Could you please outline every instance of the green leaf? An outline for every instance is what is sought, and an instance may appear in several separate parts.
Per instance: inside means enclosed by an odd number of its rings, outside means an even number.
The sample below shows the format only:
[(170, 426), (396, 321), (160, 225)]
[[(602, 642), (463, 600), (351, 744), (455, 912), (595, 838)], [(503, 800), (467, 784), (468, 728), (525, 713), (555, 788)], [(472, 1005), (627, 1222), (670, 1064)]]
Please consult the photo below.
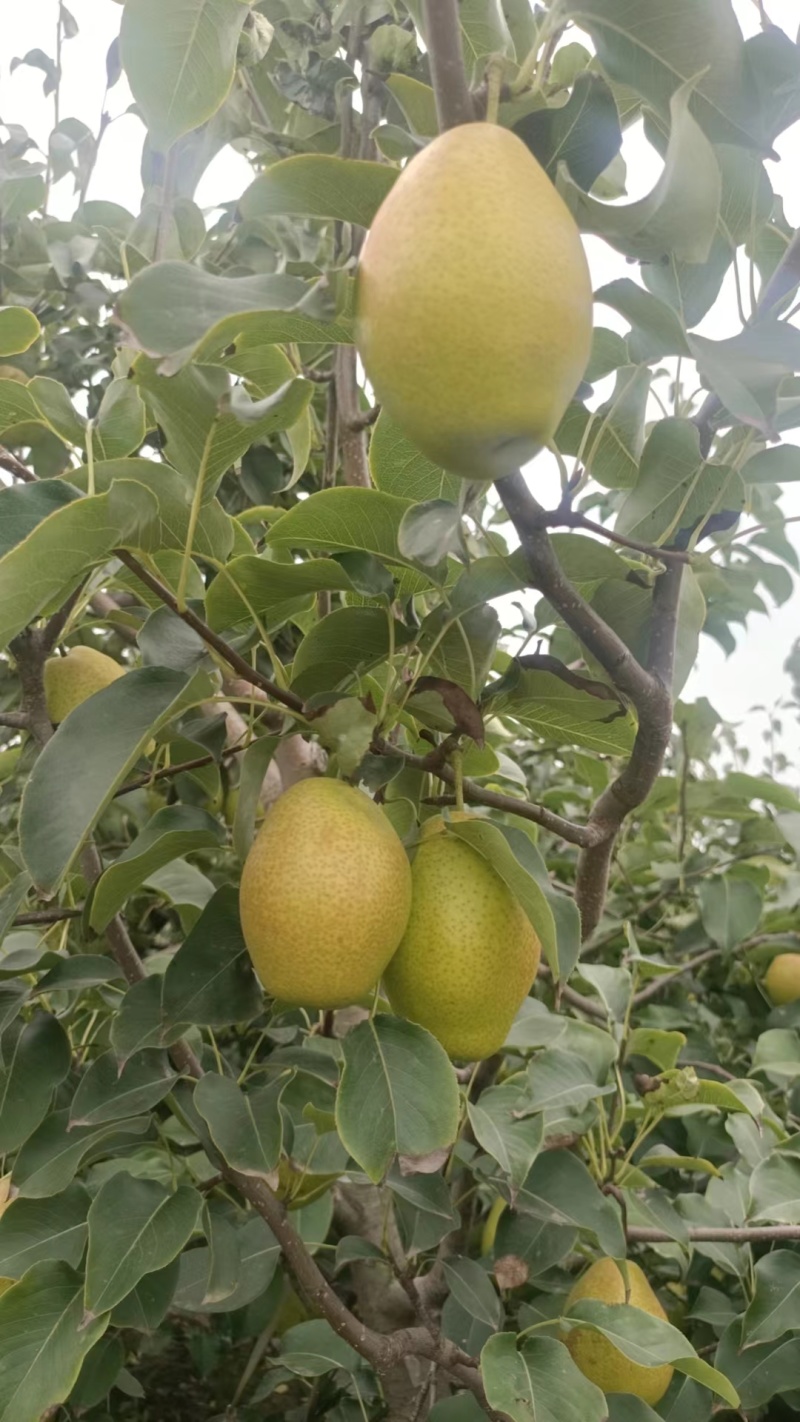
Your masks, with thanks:
[(339, 607), (313, 625), (301, 643), (292, 665), (292, 689), (305, 699), (319, 692), (337, 690), (388, 657), (392, 647), (401, 647), (413, 638), (415, 632), (394, 619), (383, 608), (367, 607)]
[(125, 1172), (117, 1172), (103, 1185), (93, 1202), (88, 1215), (89, 1233), (85, 1288), (85, 1307), (95, 1317), (122, 1301), (143, 1276), (163, 1268), (179, 1254), (194, 1230), (201, 1204), (201, 1196), (190, 1187), (182, 1186), (172, 1193), (155, 1181), (135, 1178)]
[(689, 344), (703, 382), (717, 394), (723, 404), (738, 421), (769, 435), (775, 423), (779, 390), (785, 376), (800, 368), (800, 332), (790, 324), (770, 317), (763, 317), (730, 339), (717, 341), (695, 334), (689, 336)]
[(591, 1101), (614, 1092), (617, 1087), (612, 1083), (603, 1087), (598, 1085), (587, 1063), (570, 1053), (552, 1047), (535, 1057), (527, 1068), (528, 1086), (519, 1104), (518, 1113), (532, 1114), (548, 1111), (560, 1112), (566, 1109), (580, 1111)]
[(320, 1377), (331, 1371), (342, 1369), (352, 1373), (361, 1367), (361, 1359), (352, 1347), (336, 1334), (330, 1324), (325, 1319), (312, 1319), (294, 1326), (285, 1333), (281, 1341), (280, 1363), (283, 1367), (303, 1377)]
[(514, 131), (526, 144), (555, 183), (559, 164), (564, 163), (577, 186), (588, 194), (597, 179), (609, 165), (621, 148), (622, 134), (617, 107), (610, 88), (601, 75), (585, 72), (577, 77), (567, 104), (539, 109), (525, 116), (514, 125)]
[[(254, 1216), (241, 1228), (236, 1231), (240, 1260), (239, 1282), (231, 1295), (216, 1301), (205, 1302), (214, 1262), (210, 1248), (193, 1249), (181, 1255), (179, 1280), (175, 1297), (175, 1305), (188, 1311), (212, 1314), (232, 1312), (244, 1307), (265, 1293), (274, 1275), (280, 1253), (278, 1243), (266, 1224), (259, 1216)], [(296, 1228), (299, 1221), (300, 1211), (295, 1211), (293, 1216)]]
[(677, 1064), (678, 1059), (686, 1043), (686, 1037), (682, 1032), (643, 1027), (637, 1027), (631, 1032), (627, 1042), (626, 1057), (638, 1055), (644, 1056), (655, 1063), (662, 1071), (673, 1069)]
[(615, 525), (616, 532), (655, 545), (676, 544), (679, 532), (695, 530), (700, 534), (708, 517), (721, 509), (742, 511), (746, 498), (742, 479), (735, 471), (725, 466), (705, 462), (700, 450), (698, 429), (690, 420), (668, 418), (660, 421), (652, 428), (642, 455), (637, 483), (622, 503)]
[(203, 1211), (203, 1229), (208, 1241), (210, 1258), (204, 1303), (217, 1303), (231, 1297), (238, 1285), (241, 1262), (237, 1232), (220, 1205), (216, 1207), (207, 1203)]
[(339, 1134), (349, 1152), (373, 1182), (382, 1180), (396, 1155), (409, 1163), (436, 1154), (452, 1144), (458, 1131), (459, 1097), (454, 1070), (443, 1048), (427, 1031), (415, 1024), (380, 1014), (350, 1031), (343, 1040), (343, 1072), (336, 1100), (336, 1123)]
[(106, 388), (96, 417), (94, 435), (102, 459), (109, 460), (126, 457), (134, 452), (144, 440), (146, 429), (146, 413), (144, 404), (138, 390), (133, 382), (121, 378), (112, 380)]
[(519, 1085), (511, 1082), (482, 1091), (477, 1102), (468, 1102), (467, 1107), (470, 1123), (477, 1142), (495, 1160), (508, 1177), (513, 1199), (523, 1183), (540, 1149), (544, 1136), (543, 1118), (520, 1117), (519, 1110), (526, 1098)]
[(519, 1347), (514, 1333), (498, 1333), (488, 1340), (481, 1353), (481, 1369), (488, 1400), (493, 1409), (507, 1415), (514, 1422), (607, 1422), (607, 1409), (604, 1394), (579, 1371), (565, 1346), (554, 1339), (539, 1337), (526, 1338)]
[(689, 355), (689, 348), (681, 322), (672, 309), (629, 278), (620, 278), (600, 288), (595, 294), (595, 300), (612, 308), (622, 315), (632, 328), (628, 343), (631, 353), (643, 361), (658, 359), (667, 354)]
[(85, 1359), (77, 1382), (70, 1395), (70, 1406), (81, 1411), (98, 1405), (106, 1398), (124, 1366), (126, 1351), (120, 1337), (106, 1334), (94, 1346)]
[(776, 1396), (796, 1391), (800, 1356), (800, 1338), (793, 1336), (782, 1342), (742, 1346), (742, 1321), (738, 1319), (727, 1328), (720, 1341), (715, 1360), (718, 1367), (728, 1378), (739, 1394), (742, 1408), (748, 1412), (760, 1410)]
[(256, 814), (260, 803), (260, 795), (266, 774), (280, 741), (279, 737), (263, 737), (252, 742), (240, 761), (240, 774), (233, 828), (233, 845), (240, 862), (244, 863), (254, 838)]
[(700, 911), (703, 925), (709, 937), (723, 949), (730, 951), (755, 931), (760, 920), (762, 911), (762, 898), (756, 886), (749, 880), (735, 878), (729, 874), (704, 880), (699, 888)]
[(174, 0), (166, 10), (157, 0), (127, 0), (120, 33), (120, 58), (132, 91), (148, 127), (153, 145), (164, 153), (179, 137), (204, 123), (222, 106), (234, 79), (238, 39), (249, 8), (244, 0)]
[(629, 488), (636, 482), (639, 461), (644, 443), (644, 425), (652, 372), (645, 366), (624, 365), (617, 371), (614, 390), (609, 400), (592, 414), (579, 404), (569, 408), (556, 434), (556, 441), (562, 452), (576, 455), (583, 449), (583, 462), (597, 481), (607, 489)]
[(800, 1161), (791, 1157), (773, 1154), (757, 1166), (751, 1178), (751, 1205), (750, 1214), (753, 1219), (782, 1224), (800, 1224)]
[(168, 461), (194, 484), (202, 476), (202, 496), (204, 503), (210, 499), (226, 470), (256, 441), (265, 439), (294, 425), (306, 409), (312, 393), (311, 383), (301, 379), (290, 381), (266, 401), (266, 409), (257, 412), (252, 422), (243, 423), (230, 408), (230, 377), (220, 367), (192, 365), (169, 377), (159, 374), (155, 362), (141, 355), (134, 366), (135, 379), (165, 436), (165, 454)]
[(34, 1265), (44, 1260), (61, 1260), (73, 1267), (77, 1267), (83, 1254), (87, 1232), (86, 1219), (91, 1198), (83, 1186), (75, 1183), (60, 1194), (45, 1200), (14, 1199), (6, 1206), (0, 1219), (0, 1277), (19, 1279)]
[(605, 204), (588, 195), (561, 169), (556, 184), (582, 230), (596, 233), (625, 255), (644, 261), (660, 261), (666, 256), (693, 263), (705, 262), (716, 232), (721, 200), (721, 177), (713, 148), (690, 112), (689, 106), (696, 82), (691, 80), (675, 91), (670, 100), (670, 134), (664, 169), (656, 185), (646, 197), (629, 204)]
[[(156, 731), (208, 692), (208, 677), (202, 672), (191, 678), (164, 668), (134, 669), (83, 702), (66, 717), (37, 760), (25, 788), (20, 819), (20, 847), (26, 863), (38, 888), (51, 893), (58, 887), (83, 842)], [(76, 764), (82, 767), (81, 775), (75, 775)]]
[(142, 1051), (121, 1064), (113, 1052), (105, 1052), (96, 1058), (81, 1079), (69, 1110), (70, 1127), (95, 1127), (106, 1122), (117, 1121), (145, 1112), (162, 1100), (170, 1092), (178, 1076), (171, 1071), (166, 1054), (154, 1051)]
[(117, 546), (135, 546), (142, 530), (153, 518), (157, 509), (155, 498), (141, 486), (122, 481), (107, 493), (63, 502), (46, 517), (41, 517), (42, 502), (34, 484), (12, 492), (19, 497), (15, 501), (18, 508), (24, 502), (35, 508), (36, 524), (26, 536), (0, 558), (0, 646), (6, 646), (13, 637), (69, 590), (95, 564), (105, 562)]
[(164, 977), (163, 1000), (164, 1019), (168, 1024), (191, 1023), (216, 1027), (250, 1020), (261, 1011), (263, 998), (253, 972), (241, 929), (238, 910), (238, 891), (231, 885), (225, 885), (214, 894), (189, 935), (171, 962)]
[(588, 1232), (596, 1237), (603, 1252), (615, 1258), (625, 1257), (625, 1243), (619, 1208), (608, 1198), (603, 1196), (586, 1168), (578, 1158), (565, 1150), (546, 1151), (538, 1157), (527, 1177), (518, 1198), (518, 1208), (539, 1218), (562, 1225), (570, 1225)]
[(46, 1261), (34, 1265), (23, 1279), (0, 1297), (0, 1334), (3, 1340), (3, 1366), (0, 1372), (0, 1416), (7, 1422), (37, 1422), (50, 1408), (63, 1402), (72, 1390), (86, 1355), (108, 1327), (108, 1316), (86, 1319), (84, 1315), (81, 1278), (63, 1261)]
[[(167, 549), (182, 552), (188, 542), (191, 514), (193, 480), (182, 475), (168, 465), (143, 458), (129, 458), (96, 462), (93, 472), (94, 482), (97, 492), (106, 492), (116, 480), (127, 480), (143, 486), (156, 498), (158, 516), (138, 533), (136, 546), (154, 554)], [(235, 524), (215, 498), (200, 508), (192, 541), (195, 554), (224, 560), (233, 548)], [(80, 488), (88, 488), (89, 476), (86, 465), (70, 472), (70, 481)], [(144, 602), (151, 595), (143, 585), (135, 579), (132, 585)]]
[(761, 1258), (755, 1263), (755, 1292), (745, 1314), (742, 1327), (745, 1346), (773, 1342), (787, 1332), (800, 1330), (800, 1256), (787, 1249), (777, 1249)]
[(131, 343), (152, 356), (169, 357), (168, 368), (175, 371), (193, 356), (217, 356), (244, 334), (251, 345), (295, 341), (351, 341), (350, 327), (341, 320), (327, 321), (311, 315), (300, 307), (312, 288), (298, 277), (279, 275), (236, 277), (217, 276), (187, 262), (167, 261), (152, 265), (137, 274), (118, 302), (117, 312)]
[(791, 1085), (800, 1075), (800, 1033), (792, 1030), (775, 1028), (761, 1033), (758, 1038), (752, 1060), (751, 1074), (764, 1071), (775, 1084), (791, 1090)]
[(239, 201), (239, 208), (245, 220), (286, 215), (339, 220), (369, 228), (378, 209), (399, 175), (398, 170), (383, 163), (325, 155), (302, 154), (273, 163), (246, 189)]
[(444, 1261), (444, 1274), (452, 1296), (469, 1317), (487, 1325), (493, 1331), (500, 1326), (502, 1319), (502, 1307), (496, 1291), (487, 1272), (473, 1259), (455, 1256)]
[(376, 490), (344, 487), (319, 491), (293, 507), (274, 524), (267, 534), (266, 542), (270, 547), (290, 549), (300, 548), (310, 551), (363, 551), (390, 562), (403, 562), (397, 543), (399, 526), (410, 502)]
[(164, 807), (156, 813), (98, 880), (92, 899), (89, 922), (96, 932), (101, 933), (129, 896), (155, 871), (165, 864), (194, 850), (218, 847), (224, 840), (224, 828), (215, 818), (202, 809), (190, 806), (177, 805)]
[(345, 568), (334, 558), (319, 558), (297, 563), (277, 562), (263, 556), (245, 554), (227, 564), (213, 581), (206, 596), (206, 613), (209, 624), (215, 630), (225, 630), (246, 622), (252, 624), (254, 616), (264, 621), (268, 628), (273, 628), (312, 607), (314, 595), (320, 591), (354, 591), (352, 581)]
[(112, 1151), (114, 1146), (130, 1145), (133, 1139), (146, 1133), (152, 1127), (149, 1115), (99, 1127), (70, 1128), (68, 1108), (49, 1114), (19, 1152), (12, 1171), (12, 1184), (27, 1198), (44, 1198), (58, 1194), (70, 1184), (84, 1158), (102, 1147)]
[(23, 306), (0, 306), (0, 358), (26, 352), (40, 334), (41, 330), (40, 324), (34, 312)]
[(636, 728), (632, 715), (604, 683), (593, 683), (597, 694), (588, 688), (592, 685), (586, 678), (586, 689), (550, 671), (523, 670), (506, 691), (491, 697), (492, 714), (512, 719), (555, 745), (574, 744), (606, 754), (619, 755), (628, 753), (632, 747)]
[(746, 462), (741, 471), (742, 477), (746, 484), (764, 484), (800, 481), (800, 448), (793, 445), (782, 445), (771, 448), (764, 449)]
[(27, 1024), (15, 1023), (4, 1032), (2, 1039), (2, 1056), (0, 1068), (0, 1152), (4, 1155), (17, 1148), (32, 1135), (47, 1113), (55, 1089), (64, 1079), (70, 1070), (72, 1062), (69, 1038), (55, 1017), (38, 1011)]
[(559, 975), (559, 964), (555, 922), (548, 899), (540, 886), (520, 861), (499, 826), (478, 818), (464, 822), (448, 823), (447, 831), (462, 839), (491, 864), (519, 902), (539, 937), (547, 961), (555, 976)]
[(154, 1331), (162, 1321), (173, 1298), (177, 1284), (180, 1260), (176, 1259), (163, 1269), (144, 1276), (140, 1282), (112, 1312), (112, 1324), (121, 1328), (129, 1328), (149, 1333)]
[(463, 481), (432, 463), (411, 444), (386, 412), (382, 411), (373, 429), (369, 450), (370, 471), (377, 490), (419, 503), (435, 499), (445, 499), (456, 504), (463, 490)]
[(282, 1123), (280, 1111), (280, 1096), (286, 1085), (286, 1078), (281, 1079), (257, 1090), (246, 1093), (231, 1079), (207, 1071), (195, 1087), (194, 1104), (205, 1121), (216, 1146), (227, 1163), (244, 1174), (264, 1178), (270, 1177), (278, 1165), (282, 1142)]
[(664, 118), (668, 118), (670, 98), (682, 82), (695, 79), (691, 105), (696, 118), (713, 140), (754, 146), (760, 139), (748, 120), (743, 91), (744, 44), (730, 0), (677, 0), (666, 10), (648, 5), (632, 6), (625, 0), (567, 0), (566, 12), (593, 37), (601, 64), (611, 79), (642, 94)]

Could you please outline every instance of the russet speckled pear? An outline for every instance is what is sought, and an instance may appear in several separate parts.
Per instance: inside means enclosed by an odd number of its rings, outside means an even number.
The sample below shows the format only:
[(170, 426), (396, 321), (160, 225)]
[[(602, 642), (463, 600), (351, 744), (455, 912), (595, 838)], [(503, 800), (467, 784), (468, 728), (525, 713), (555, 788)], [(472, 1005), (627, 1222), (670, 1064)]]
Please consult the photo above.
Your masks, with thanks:
[(357, 294), (357, 346), (377, 398), (404, 433), (428, 458), (450, 471), (472, 479), (497, 479), (528, 461), (551, 438), (584, 373), (590, 351), (592, 328), (592, 286), (578, 229), (563, 200), (525, 144), (511, 131), (489, 123), (472, 123), (445, 132), (411, 160), (377, 212), (360, 259)]
[[(673, 1372), (672, 1365), (664, 1364), (650, 1368), (634, 1363), (598, 1332), (574, 1327), (567, 1335), (565, 1340), (574, 1361), (583, 1373), (605, 1393), (631, 1393), (652, 1406), (658, 1403), (669, 1387)], [(566, 1301), (564, 1312), (568, 1314), (572, 1306), (581, 1300), (597, 1300), (609, 1304), (628, 1304), (665, 1321), (667, 1316), (641, 1268), (634, 1262), (626, 1261), (630, 1291), (627, 1300), (624, 1278), (614, 1259), (604, 1257), (592, 1264), (573, 1287)]]
[(358, 1002), (373, 990), (405, 931), (411, 904), (411, 873), (405, 850), (387, 818), (368, 796), (339, 780), (313, 777), (296, 783), (274, 803), (248, 854), (241, 879), (240, 905), (243, 933), (256, 972), (267, 992), (284, 1003), (312, 1008), (333, 1008)]
[(771, 1000), (776, 1005), (784, 1005), (800, 999), (800, 954), (794, 953), (777, 954), (770, 964), (764, 979), (764, 985)]
[(62, 722), (70, 712), (94, 694), (126, 674), (125, 668), (95, 648), (79, 645), (70, 649), (65, 657), (54, 657), (47, 660), (44, 667), (44, 685), (48, 717), (54, 725)]
[(503, 1045), (514, 1018), (535, 978), (540, 954), (540, 941), (519, 903), (488, 861), (463, 841), (445, 831), (444, 821), (438, 818), (426, 824), (412, 866), (412, 905), (408, 926), (397, 951), (383, 977), (391, 1005), (397, 1013), (427, 1028), (453, 1058), (472, 1061), (490, 1056)]

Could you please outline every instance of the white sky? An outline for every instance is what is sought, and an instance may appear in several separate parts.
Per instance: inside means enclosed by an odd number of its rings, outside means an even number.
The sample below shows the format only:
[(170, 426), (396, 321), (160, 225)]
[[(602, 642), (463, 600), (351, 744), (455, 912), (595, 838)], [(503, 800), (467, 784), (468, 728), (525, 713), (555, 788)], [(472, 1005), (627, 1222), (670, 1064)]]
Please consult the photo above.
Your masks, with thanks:
[[(773, 708), (790, 694), (790, 685), (782, 665), (795, 638), (800, 634), (800, 586), (789, 602), (766, 617), (753, 615), (735, 653), (728, 659), (711, 639), (703, 636), (699, 661), (682, 696), (687, 700), (705, 694), (728, 721), (742, 723), (740, 739), (752, 749), (754, 766), (760, 765), (765, 715), (750, 712), (755, 703)], [(30, 0), (21, 4), (1, 0), (3, 42), (0, 64), (0, 119), (22, 124), (43, 148), (53, 121), (53, 99), (42, 97), (42, 72), (24, 66), (9, 74), (10, 60), (36, 47), (54, 55), (58, 0)], [(77, 38), (64, 43), (61, 117), (78, 117), (96, 132), (103, 98), (106, 53), (119, 28), (122, 7), (111, 0), (66, 0), (81, 30)], [(132, 99), (123, 77), (109, 95), (108, 109), (114, 120), (104, 138), (88, 196), (118, 202), (136, 214), (141, 200), (139, 164), (144, 131), (139, 119), (125, 112)], [(253, 177), (248, 163), (228, 148), (215, 159), (201, 181), (195, 198), (206, 209), (237, 197)], [(781, 161), (767, 164), (773, 188), (783, 196), (788, 221), (800, 226), (800, 127), (798, 123), (775, 143)], [(628, 165), (628, 197), (640, 197), (654, 185), (661, 163), (638, 126), (626, 134), (623, 153)], [(586, 244), (596, 288), (621, 275), (635, 276), (637, 272), (600, 240), (589, 237)], [(699, 329), (713, 339), (733, 335), (740, 328), (730, 273), (721, 298)], [(794, 40), (800, 16), (799, 0), (764, 0), (769, 17)], [(794, 710), (783, 716), (784, 732), (779, 745), (794, 762), (791, 780), (800, 781), (800, 723)], [(542, 456), (535, 470), (537, 496), (546, 503), (558, 501), (558, 482)], [(75, 210), (71, 179), (66, 178), (52, 192), (50, 210), (64, 219)], [(759, 32), (759, 16), (756, 0), (732, 0), (745, 37)], [(787, 515), (800, 515), (800, 484), (786, 486), (782, 503)], [(625, 323), (603, 307), (601, 323), (624, 330)], [(800, 524), (786, 530), (800, 550)], [(599, 387), (601, 399), (608, 391)]]

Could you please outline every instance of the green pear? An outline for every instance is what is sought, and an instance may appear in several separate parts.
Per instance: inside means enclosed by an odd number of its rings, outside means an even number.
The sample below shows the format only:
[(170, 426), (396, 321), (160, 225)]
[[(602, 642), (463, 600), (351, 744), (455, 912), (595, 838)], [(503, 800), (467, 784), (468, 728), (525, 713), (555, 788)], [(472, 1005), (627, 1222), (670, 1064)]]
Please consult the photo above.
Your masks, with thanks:
[(775, 1005), (785, 1005), (800, 999), (800, 953), (783, 953), (773, 958), (764, 978), (764, 985), (770, 998)]
[(578, 228), (555, 187), (521, 139), (507, 129), (491, 123), (472, 123), (447, 130), (410, 161), (377, 212), (361, 256), (357, 284), (356, 340), (365, 370), (379, 401), (408, 438), (434, 463), (475, 481), (504, 476), (528, 461), (550, 440), (582, 378), (590, 352), (592, 329), (592, 286)]
[(79, 645), (70, 649), (65, 657), (50, 657), (44, 665), (44, 683), (48, 717), (54, 725), (62, 722), (72, 710), (98, 691), (109, 685), (125, 674), (125, 668), (104, 653), (87, 646)]
[(463, 841), (446, 832), (445, 822), (440, 818), (427, 822), (412, 867), (413, 894), (410, 918), (403, 938), (383, 977), (393, 1010), (428, 1029), (454, 1058), (472, 1061), (490, 1056), (502, 1046), (515, 1016), (536, 977), (541, 943), (521, 906), (489, 862)]
[[(673, 1373), (672, 1365), (662, 1364), (651, 1368), (634, 1363), (599, 1333), (584, 1328), (574, 1328), (567, 1335), (565, 1340), (573, 1359), (582, 1372), (605, 1393), (627, 1393), (638, 1397), (651, 1406), (659, 1402), (669, 1386)], [(625, 1280), (616, 1260), (604, 1258), (594, 1262), (575, 1284), (565, 1303), (565, 1314), (580, 1300), (591, 1299), (610, 1304), (628, 1304), (665, 1321), (666, 1313), (640, 1267), (632, 1261), (626, 1261), (630, 1292), (627, 1298)]]
[(334, 778), (312, 778), (300, 781), (280, 796), (269, 812), (247, 858), (241, 880), (240, 903), (243, 934), (256, 971), (265, 989), (274, 997), (289, 1004), (314, 1008), (335, 1008), (361, 1000), (375, 988), (405, 929), (411, 905), (411, 872), (405, 851), (389, 820), (367, 795)]

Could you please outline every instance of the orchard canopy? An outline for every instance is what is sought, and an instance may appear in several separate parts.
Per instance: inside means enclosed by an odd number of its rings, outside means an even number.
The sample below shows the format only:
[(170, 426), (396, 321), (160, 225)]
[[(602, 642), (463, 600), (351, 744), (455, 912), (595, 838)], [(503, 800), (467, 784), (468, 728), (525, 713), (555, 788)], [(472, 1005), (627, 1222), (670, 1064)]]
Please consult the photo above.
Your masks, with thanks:
[[(0, 1422), (217, 1419), (304, 1422), (708, 1422), (789, 1422), (800, 1410), (800, 773), (783, 751), (775, 708), (766, 749), (721, 699), (684, 691), (712, 644), (733, 656), (756, 702), (771, 616), (797, 596), (798, 546), (790, 505), (800, 474), (800, 239), (790, 154), (800, 118), (800, 18), (790, 0), (109, 0), (12, 6), (31, 47), (4, 55), (0, 158)], [(359, 311), (359, 262), (377, 213), (455, 132), (467, 168), (455, 184), (446, 161), (429, 193), (439, 238), (426, 217), (391, 268), (401, 318), (371, 335), (444, 351), (418, 395), (445, 427), (466, 375), (480, 388), (457, 426), (463, 450), (510, 379), (532, 405), (565, 362), (579, 364), (537, 458), (481, 477), (431, 461), (393, 395), (400, 358), (374, 377)], [(488, 124), (540, 187), (528, 237), (525, 178), (490, 208), (463, 201)], [(547, 301), (553, 337), (498, 379)], [(798, 719), (800, 652), (786, 637), (785, 725)], [(100, 181), (123, 124), (129, 161), (112, 201)], [(69, 109), (79, 66), (101, 109), (92, 125)], [(569, 329), (551, 315), (580, 294), (584, 244), (594, 288)], [(447, 314), (425, 329), (424, 285)], [(561, 247), (571, 242), (573, 283), (560, 272)], [(500, 233), (481, 253), (484, 216)]]

